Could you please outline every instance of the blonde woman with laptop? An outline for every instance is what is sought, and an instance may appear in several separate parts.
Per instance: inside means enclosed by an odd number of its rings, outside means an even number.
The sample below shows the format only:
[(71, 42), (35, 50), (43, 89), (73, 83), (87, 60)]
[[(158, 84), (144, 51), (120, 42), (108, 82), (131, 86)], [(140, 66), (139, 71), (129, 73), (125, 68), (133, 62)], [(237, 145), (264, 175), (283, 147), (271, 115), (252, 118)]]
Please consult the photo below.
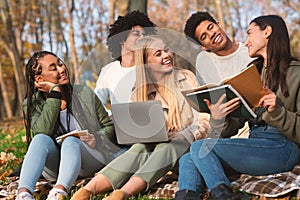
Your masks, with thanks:
[(136, 102), (152, 100), (161, 100), (164, 111), (168, 132), (169, 141), (158, 143), (136, 143), (126, 152), (114, 160), (96, 175), (89, 183), (73, 195), (72, 200), (85, 199), (89, 199), (91, 195), (105, 192), (114, 189), (114, 192), (105, 199), (114, 200), (121, 200), (126, 199), (130, 196), (147, 190), (152, 186), (168, 171), (174, 169), (176, 162), (181, 155), (186, 152), (193, 141), (204, 137), (208, 130), (208, 120), (195, 120), (192, 109), (181, 93), (182, 90), (191, 89), (195, 88), (199, 86), (195, 75), (191, 72), (184, 69), (174, 68), (173, 63), (173, 55), (160, 37), (156, 36), (146, 36), (138, 41), (135, 52), (136, 78), (136, 83), (132, 98)]

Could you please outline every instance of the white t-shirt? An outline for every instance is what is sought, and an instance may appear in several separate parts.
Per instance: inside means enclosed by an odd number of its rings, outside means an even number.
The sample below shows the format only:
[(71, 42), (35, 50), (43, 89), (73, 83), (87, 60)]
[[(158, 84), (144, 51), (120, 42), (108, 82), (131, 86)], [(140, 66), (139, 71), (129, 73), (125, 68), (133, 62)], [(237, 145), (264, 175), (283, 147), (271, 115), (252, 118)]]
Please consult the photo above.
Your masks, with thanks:
[[(216, 84), (220, 84), (222, 80), (237, 74), (242, 70), (247, 67), (247, 65), (254, 59), (249, 57), (248, 53), (248, 49), (240, 42), (237, 50), (231, 54), (226, 56), (219, 56), (214, 53), (205, 51), (201, 51), (197, 56), (196, 65), (196, 75), (200, 85), (207, 84), (215, 83)], [(247, 122), (244, 127), (240, 129), (238, 134), (232, 137), (248, 138), (249, 133), (249, 128)]]
[[(122, 67), (119, 61), (113, 61), (105, 66), (101, 69), (99, 77), (96, 83), (96, 87), (94, 91), (101, 101), (105, 108), (109, 96), (111, 104), (118, 103), (130, 102), (131, 93), (134, 86), (136, 80), (136, 76), (135, 72), (136, 66), (130, 67)], [(107, 109), (108, 114), (111, 115), (111, 111)]]
[(231, 54), (226, 56), (219, 56), (212, 52), (202, 51), (198, 54), (196, 62), (197, 78), (200, 84), (205, 84), (214, 83), (219, 84), (223, 80), (227, 78), (235, 75), (239, 73), (243, 69), (247, 67), (247, 65), (254, 59), (249, 57), (248, 53), (248, 49), (240, 42), (237, 50)]

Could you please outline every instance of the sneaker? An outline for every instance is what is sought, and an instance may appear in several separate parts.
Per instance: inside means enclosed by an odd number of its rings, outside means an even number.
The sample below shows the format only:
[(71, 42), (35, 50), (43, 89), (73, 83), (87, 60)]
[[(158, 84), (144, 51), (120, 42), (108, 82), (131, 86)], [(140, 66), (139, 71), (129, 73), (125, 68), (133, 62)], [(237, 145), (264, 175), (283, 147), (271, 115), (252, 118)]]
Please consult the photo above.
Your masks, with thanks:
[(68, 194), (64, 191), (60, 189), (54, 188), (49, 192), (49, 193), (46, 200), (65, 200), (67, 195)]
[(251, 200), (251, 199), (248, 195), (241, 193), (234, 193), (230, 187), (224, 184), (220, 184), (211, 190), (211, 199), (216, 200)]
[(33, 195), (28, 192), (22, 192), (18, 194), (17, 195), (15, 200), (35, 200), (33, 196)]
[(178, 190), (175, 195), (175, 199), (173, 200), (198, 200), (202, 199), (200, 193), (194, 191), (188, 190)]

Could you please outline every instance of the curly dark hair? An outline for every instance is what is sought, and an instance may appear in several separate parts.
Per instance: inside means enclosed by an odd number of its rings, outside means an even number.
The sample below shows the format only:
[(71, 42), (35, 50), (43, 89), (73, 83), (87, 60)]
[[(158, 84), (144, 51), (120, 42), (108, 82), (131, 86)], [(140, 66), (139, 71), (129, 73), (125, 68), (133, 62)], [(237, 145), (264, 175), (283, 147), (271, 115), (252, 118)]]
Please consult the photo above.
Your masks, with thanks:
[[(36, 75), (40, 75), (42, 72), (42, 67), (39, 60), (48, 55), (52, 55), (56, 57), (65, 65), (63, 61), (55, 54), (53, 52), (45, 51), (38, 51), (33, 54), (28, 61), (25, 67), (26, 83), (27, 86), (26, 93), (24, 100), (26, 99), (27, 110), (26, 113), (23, 109), (24, 120), (26, 131), (26, 139), (28, 147), (30, 143), (32, 138), (31, 131), (31, 123), (32, 113), (34, 109), (33, 106), (33, 101), (38, 93), (38, 89), (36, 88), (34, 84)], [(70, 79), (69, 78), (69, 72), (67, 68), (66, 71), (69, 81), (70, 82), (66, 85), (61, 87), (66, 96), (67, 106), (67, 116), (70, 116), (69, 111), (71, 111), (71, 104), (70, 104), (72, 97), (72, 91), (73, 91)], [(68, 126), (69, 128), (69, 122), (67, 122)]]
[[(148, 17), (147, 15), (137, 10), (129, 13), (124, 16), (118, 16), (117, 20), (113, 23), (115, 24), (110, 25), (109, 34), (107, 39), (107, 43), (108, 49), (112, 54), (112, 57), (117, 60), (121, 61), (121, 43), (122, 43), (127, 39), (129, 32), (132, 28), (132, 27), (137, 26), (139, 25), (143, 27), (146, 35), (155, 34), (156, 34), (156, 31), (154, 27), (156, 26)], [(117, 35), (119, 36), (114, 36)]]
[(190, 16), (186, 22), (184, 30), (184, 32), (187, 37), (187, 39), (193, 42), (199, 43), (201, 46), (201, 44), (195, 36), (195, 31), (198, 25), (203, 21), (207, 20), (212, 22), (216, 24), (217, 24), (216, 20), (207, 12), (202, 12), (198, 11)]

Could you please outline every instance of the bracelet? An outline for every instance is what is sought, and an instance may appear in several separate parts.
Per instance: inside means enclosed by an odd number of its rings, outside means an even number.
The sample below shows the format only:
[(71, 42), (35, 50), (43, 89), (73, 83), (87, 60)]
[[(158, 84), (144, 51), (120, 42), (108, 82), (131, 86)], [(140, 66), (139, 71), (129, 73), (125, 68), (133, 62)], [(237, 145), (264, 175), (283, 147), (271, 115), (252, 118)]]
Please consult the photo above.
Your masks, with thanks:
[(52, 86), (51, 87), (49, 90), (49, 93), (51, 93), (55, 87), (59, 87), (61, 85), (59, 84), (55, 84)]

